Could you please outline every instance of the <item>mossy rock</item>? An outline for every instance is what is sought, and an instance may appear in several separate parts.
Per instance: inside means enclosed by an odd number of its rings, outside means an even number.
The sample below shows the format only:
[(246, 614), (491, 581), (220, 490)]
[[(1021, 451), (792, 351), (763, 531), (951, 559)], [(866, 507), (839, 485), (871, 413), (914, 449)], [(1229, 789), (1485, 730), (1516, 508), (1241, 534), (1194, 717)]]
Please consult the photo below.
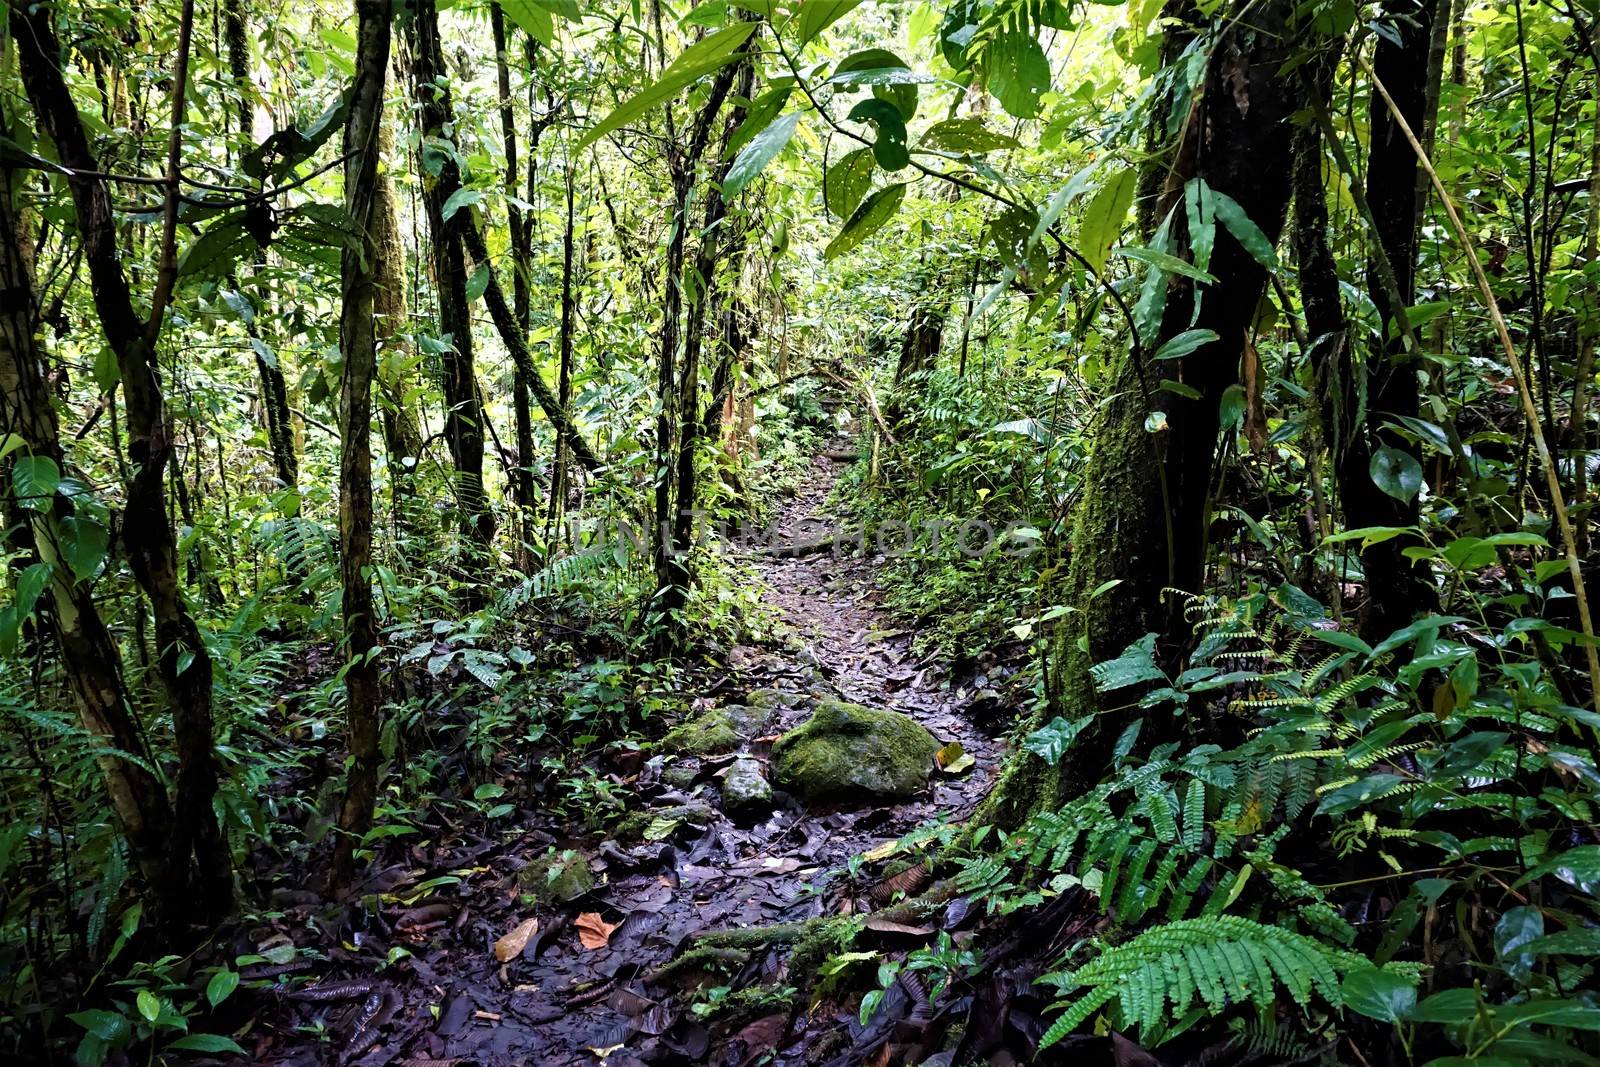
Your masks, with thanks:
[(555, 904), (571, 902), (594, 888), (595, 880), (587, 861), (580, 853), (569, 850), (559, 853), (552, 853), (534, 860), (518, 872), (519, 882), (526, 893), (542, 904)]
[(704, 756), (733, 751), (746, 741), (758, 735), (771, 719), (771, 710), (736, 704), (731, 704), (709, 710), (674, 727), (656, 745), (660, 750), (681, 755)]
[(763, 688), (750, 691), (746, 697), (746, 704), (751, 708), (771, 713), (781, 709), (788, 709), (799, 707), (807, 698), (799, 693), (771, 688)]
[(716, 812), (708, 805), (697, 801), (663, 808), (647, 809), (634, 812), (622, 819), (612, 830), (612, 837), (620, 843), (630, 843), (644, 839), (651, 826), (661, 819), (661, 825), (675, 823), (705, 826), (716, 819)]
[(823, 698), (808, 721), (779, 739), (773, 747), (770, 768), (774, 784), (809, 803), (855, 800), (887, 800), (908, 798), (926, 786), (940, 742), (927, 730), (906, 715)]
[(723, 810), (734, 816), (755, 816), (771, 809), (773, 800), (772, 789), (766, 778), (764, 768), (759, 760), (748, 756), (737, 759), (727, 771), (721, 787), (721, 798)]

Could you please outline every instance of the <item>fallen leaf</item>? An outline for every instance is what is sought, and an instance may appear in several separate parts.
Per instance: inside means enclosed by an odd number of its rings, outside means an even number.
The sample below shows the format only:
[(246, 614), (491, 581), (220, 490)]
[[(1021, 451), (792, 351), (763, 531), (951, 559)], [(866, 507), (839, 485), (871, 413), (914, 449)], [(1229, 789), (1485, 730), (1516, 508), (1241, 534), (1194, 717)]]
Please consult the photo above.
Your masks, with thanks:
[(863, 854), (863, 859), (867, 862), (877, 862), (888, 858), (900, 850), (900, 839), (886, 841)]
[(608, 945), (610, 936), (617, 926), (603, 920), (599, 913), (581, 913), (574, 923), (579, 935), (580, 942), (584, 948), (591, 950), (603, 948)]
[(964, 750), (963, 746), (958, 742), (952, 741), (937, 751), (935, 755), (936, 765), (946, 774), (959, 774), (973, 767), (976, 762), (975, 758)]
[(866, 920), (865, 925), (866, 929), (878, 932), (889, 933), (896, 933), (915, 936), (927, 936), (933, 933), (932, 927), (926, 926), (904, 924), (881, 918), (872, 917)]
[(646, 826), (643, 836), (646, 841), (656, 842), (669, 838), (677, 828), (680, 821), (676, 819), (661, 817), (656, 817)]
[(493, 950), (494, 956), (500, 963), (505, 963), (519, 956), (538, 927), (538, 919), (529, 917), (494, 943)]

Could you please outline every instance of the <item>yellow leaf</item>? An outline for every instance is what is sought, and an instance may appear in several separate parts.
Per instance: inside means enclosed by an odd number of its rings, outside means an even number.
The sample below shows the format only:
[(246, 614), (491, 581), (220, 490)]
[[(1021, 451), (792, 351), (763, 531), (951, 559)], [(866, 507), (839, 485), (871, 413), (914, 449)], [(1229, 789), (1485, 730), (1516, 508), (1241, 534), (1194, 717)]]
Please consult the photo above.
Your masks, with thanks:
[(521, 954), (531, 937), (538, 930), (538, 919), (529, 917), (498, 940), (493, 947), (494, 957), (501, 963), (507, 963)]

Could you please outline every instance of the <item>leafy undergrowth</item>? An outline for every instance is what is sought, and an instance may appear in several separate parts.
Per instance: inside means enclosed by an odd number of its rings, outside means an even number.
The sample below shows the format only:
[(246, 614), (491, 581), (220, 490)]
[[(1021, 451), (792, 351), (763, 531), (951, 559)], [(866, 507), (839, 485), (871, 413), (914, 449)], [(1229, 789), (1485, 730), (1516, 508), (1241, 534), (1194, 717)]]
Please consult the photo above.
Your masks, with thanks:
[[(1180, 673), (1168, 677), (1144, 640), (1094, 671), (1101, 693), (1135, 694), (1156, 728), (1176, 714), (1185, 733), (1220, 719), (1239, 740), (1231, 746), (1172, 741), (1135, 757), (1139, 719), (1119, 741), (1114, 772), (1084, 795), (997, 838), (980, 831), (975, 855), (939, 855), (948, 904), (935, 941), (909, 952), (836, 957), (877, 966), (880, 989), (864, 996), (853, 1048), (860, 1055), (893, 1046), (887, 1062), (914, 1062), (934, 1049), (954, 1049), (953, 1061), (1060, 1047), (1122, 1063), (1592, 1063), (1600, 1015), (1593, 972), (1600, 941), (1600, 844), (1594, 829), (1596, 715), (1565, 704), (1524, 643), (1535, 630), (1563, 645), (1572, 635), (1535, 619), (1493, 628), (1452, 617), (1425, 617), (1372, 647), (1333, 626), (1299, 591), (1231, 601), (1195, 597), (1188, 606), (1200, 643)], [(1071, 758), (1082, 723), (1056, 718), (1023, 740), (1050, 763)]]

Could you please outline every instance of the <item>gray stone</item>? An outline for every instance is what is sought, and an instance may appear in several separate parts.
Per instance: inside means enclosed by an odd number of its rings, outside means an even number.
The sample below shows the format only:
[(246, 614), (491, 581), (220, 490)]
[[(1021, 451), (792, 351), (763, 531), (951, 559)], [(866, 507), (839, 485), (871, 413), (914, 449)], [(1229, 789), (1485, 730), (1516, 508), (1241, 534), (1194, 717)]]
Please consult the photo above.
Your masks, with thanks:
[(767, 780), (762, 763), (753, 757), (741, 757), (732, 764), (724, 777), (721, 790), (722, 806), (729, 814), (756, 814), (771, 808), (773, 798), (772, 789)]

